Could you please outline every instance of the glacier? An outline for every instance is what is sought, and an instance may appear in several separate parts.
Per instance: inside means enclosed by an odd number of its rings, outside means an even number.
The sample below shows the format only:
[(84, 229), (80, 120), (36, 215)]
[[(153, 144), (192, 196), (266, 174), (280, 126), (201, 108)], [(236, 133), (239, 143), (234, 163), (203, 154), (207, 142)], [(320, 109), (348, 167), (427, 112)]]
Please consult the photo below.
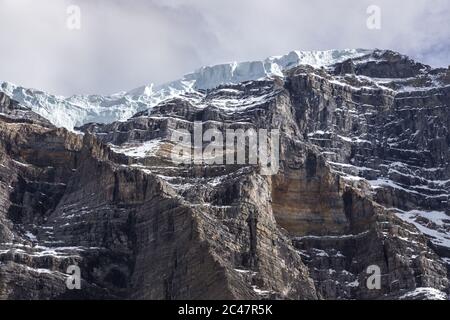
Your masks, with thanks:
[(159, 85), (149, 84), (129, 91), (108, 95), (75, 95), (68, 97), (53, 95), (39, 90), (26, 88), (7, 82), (0, 82), (0, 91), (5, 93), (21, 104), (32, 109), (33, 111), (47, 119), (57, 127), (63, 127), (74, 132), (75, 128), (88, 123), (111, 123), (117, 121), (125, 121), (137, 113), (148, 109), (168, 99), (199, 91), (212, 89), (225, 84), (236, 84), (242, 82), (262, 79), (275, 76), (283, 77), (283, 72), (291, 68), (301, 65), (310, 65), (317, 68), (329, 66), (353, 58), (361, 57), (371, 53), (375, 50), (357, 49), (345, 49), (341, 50), (311, 51), (293, 51), (283, 56), (273, 56), (261, 61), (235, 62), (203, 67), (192, 73), (188, 74), (177, 80)]

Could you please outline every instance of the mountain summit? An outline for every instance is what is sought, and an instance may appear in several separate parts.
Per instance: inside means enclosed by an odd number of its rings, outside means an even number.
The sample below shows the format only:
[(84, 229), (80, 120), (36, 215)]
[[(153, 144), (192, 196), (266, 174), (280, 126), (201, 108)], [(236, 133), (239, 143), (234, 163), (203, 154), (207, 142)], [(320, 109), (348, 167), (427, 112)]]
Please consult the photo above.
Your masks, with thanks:
[[(59, 97), (5, 83), (1, 84), (0, 104), (0, 299), (448, 299), (450, 258), (450, 69), (434, 69), (390, 50), (335, 50), (318, 52), (292, 52), (287, 55), (254, 62), (234, 63), (202, 68), (168, 84), (147, 86), (109, 96), (87, 96)], [(211, 132), (257, 132), (261, 130), (276, 131), (280, 143), (266, 148), (265, 153), (277, 151), (277, 171), (266, 175), (260, 162), (249, 162), (250, 154), (235, 162), (234, 152), (224, 153), (218, 133), (212, 140)], [(80, 290), (70, 290), (66, 284), (71, 266), (81, 268)], [(250, 152), (264, 145), (248, 136), (235, 143)], [(201, 162), (175, 162), (172, 154), (183, 155), (201, 154)], [(197, 130), (216, 145), (212, 153), (209, 142), (191, 146)], [(174, 136), (181, 137), (188, 147), (180, 153)]]
[(267, 58), (263, 61), (237, 62), (204, 67), (175, 81), (157, 86), (147, 85), (125, 92), (115, 94), (110, 96), (88, 95), (78, 95), (67, 98), (53, 95), (37, 90), (24, 88), (7, 82), (0, 84), (0, 90), (22, 104), (29, 107), (37, 113), (51, 121), (54, 125), (72, 130), (76, 127), (91, 122), (108, 123), (126, 120), (136, 113), (151, 108), (161, 102), (193, 91), (211, 89), (221, 85), (232, 84), (274, 76), (283, 76), (283, 71), (302, 64), (306, 64), (316, 67), (323, 67), (349, 59), (369, 54), (373, 51), (360, 49), (354, 50), (345, 50), (311, 51), (293, 51), (287, 55)]

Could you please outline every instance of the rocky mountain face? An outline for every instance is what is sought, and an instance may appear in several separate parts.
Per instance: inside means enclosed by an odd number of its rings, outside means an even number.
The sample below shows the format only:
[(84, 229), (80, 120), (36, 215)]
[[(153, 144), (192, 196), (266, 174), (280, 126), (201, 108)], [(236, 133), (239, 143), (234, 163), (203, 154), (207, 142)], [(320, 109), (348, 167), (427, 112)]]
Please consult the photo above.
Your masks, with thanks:
[[(450, 252), (450, 69), (433, 69), (392, 51), (361, 51), (354, 55), (327, 56), (327, 63), (319, 64), (289, 56), (277, 61), (278, 71), (260, 74), (258, 65), (241, 65), (248, 73), (233, 73), (221, 80), (209, 69), (202, 69), (203, 79), (214, 79), (214, 86), (190, 84), (188, 88), (146, 107), (139, 95), (148, 94), (147, 90), (137, 90), (131, 94), (142, 103), (133, 116), (125, 120), (83, 124), (74, 131), (58, 127), (37, 113), (32, 104), (13, 100), (14, 94), (5, 90), (0, 97), (0, 299), (447, 299), (449, 290)], [(173, 134), (182, 130), (193, 132), (200, 122), (203, 131), (279, 129), (279, 170), (271, 175), (263, 174), (259, 164), (236, 164), (174, 163), (172, 156), (175, 145)], [(67, 267), (78, 265), (81, 272), (81, 290), (70, 290), (66, 285)], [(379, 287), (370, 286), (374, 268), (379, 270)]]

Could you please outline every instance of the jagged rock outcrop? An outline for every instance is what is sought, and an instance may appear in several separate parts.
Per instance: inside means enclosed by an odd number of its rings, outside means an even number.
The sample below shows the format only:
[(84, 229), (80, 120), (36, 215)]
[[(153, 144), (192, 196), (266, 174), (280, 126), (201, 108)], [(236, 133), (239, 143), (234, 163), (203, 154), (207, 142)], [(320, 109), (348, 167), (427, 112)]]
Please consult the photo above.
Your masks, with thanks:
[[(91, 123), (77, 128), (82, 134), (55, 127), (29, 109), (0, 93), (0, 299), (341, 299), (404, 299), (445, 297), (449, 290), (450, 235), (449, 200), (450, 182), (449, 151), (450, 143), (449, 70), (430, 68), (391, 51), (375, 51), (321, 68), (304, 65), (286, 69), (283, 75), (187, 92), (136, 114), (127, 120), (107, 124)], [(195, 122), (202, 123), (202, 130), (213, 129), (223, 132), (227, 129), (278, 129), (280, 133), (279, 169), (274, 175), (264, 175), (259, 164), (175, 164), (171, 157), (174, 146), (171, 135), (180, 130), (194, 131)], [(81, 290), (69, 290), (65, 285), (69, 265), (79, 265), (82, 277)], [(366, 284), (370, 265), (381, 269), (381, 287), (371, 290)]]

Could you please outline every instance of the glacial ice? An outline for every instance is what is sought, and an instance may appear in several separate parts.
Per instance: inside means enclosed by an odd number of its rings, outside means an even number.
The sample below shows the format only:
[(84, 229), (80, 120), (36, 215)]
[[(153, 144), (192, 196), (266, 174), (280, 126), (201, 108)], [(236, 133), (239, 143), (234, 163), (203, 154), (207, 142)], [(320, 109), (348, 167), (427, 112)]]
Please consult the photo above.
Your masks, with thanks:
[(200, 90), (211, 89), (224, 84), (234, 84), (246, 81), (256, 80), (274, 76), (283, 77), (283, 71), (302, 64), (306, 64), (315, 67), (325, 67), (348, 59), (367, 55), (373, 51), (360, 49), (345, 49), (343, 50), (313, 51), (294, 51), (282, 56), (273, 56), (261, 61), (239, 62), (234, 62), (212, 66), (206, 66), (175, 81), (156, 86), (152, 84), (143, 86), (126, 92), (122, 92), (107, 96), (95, 95), (77, 95), (66, 97), (54, 95), (38, 90), (21, 87), (8, 82), (0, 82), (0, 90), (8, 95), (21, 104), (30, 108), (35, 112), (47, 119), (57, 127), (64, 127), (70, 130), (90, 122), (103, 123), (110, 123), (116, 121), (125, 121), (138, 112), (150, 109), (162, 101)]

